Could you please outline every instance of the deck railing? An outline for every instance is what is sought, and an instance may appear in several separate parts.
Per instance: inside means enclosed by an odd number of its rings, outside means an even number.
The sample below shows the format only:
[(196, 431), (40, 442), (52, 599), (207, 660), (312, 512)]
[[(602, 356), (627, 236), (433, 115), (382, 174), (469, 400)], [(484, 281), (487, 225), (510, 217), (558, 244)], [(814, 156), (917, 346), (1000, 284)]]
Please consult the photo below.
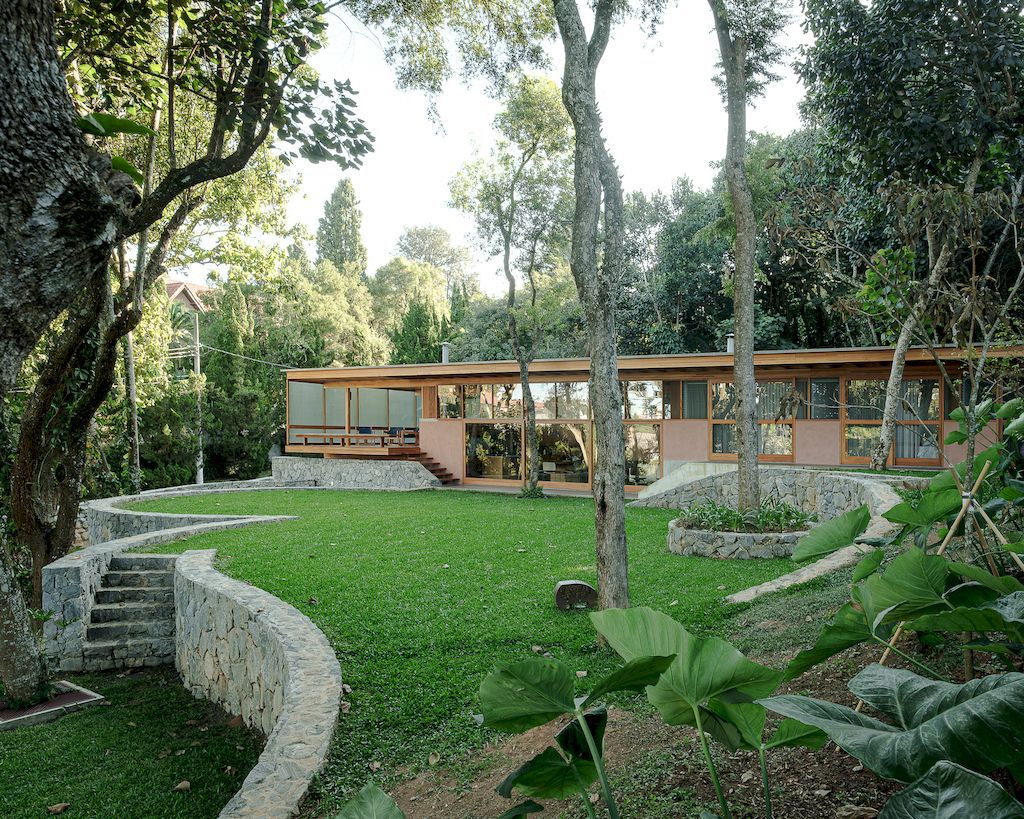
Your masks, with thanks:
[(318, 426), (288, 424), (286, 428), (286, 440), (288, 446), (326, 446), (376, 448), (419, 446), (419, 434), (417, 429), (399, 428), (380, 428), (372, 427), (353, 430), (349, 429)]

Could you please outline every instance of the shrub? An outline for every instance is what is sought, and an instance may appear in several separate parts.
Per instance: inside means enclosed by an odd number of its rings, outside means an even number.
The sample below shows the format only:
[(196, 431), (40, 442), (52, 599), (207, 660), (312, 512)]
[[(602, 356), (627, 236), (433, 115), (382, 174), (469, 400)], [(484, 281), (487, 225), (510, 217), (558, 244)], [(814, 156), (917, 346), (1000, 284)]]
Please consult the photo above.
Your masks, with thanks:
[(687, 528), (718, 531), (759, 532), (794, 531), (804, 529), (816, 518), (791, 505), (774, 498), (763, 499), (760, 510), (743, 513), (731, 507), (719, 504), (710, 500), (682, 512), (678, 520)]

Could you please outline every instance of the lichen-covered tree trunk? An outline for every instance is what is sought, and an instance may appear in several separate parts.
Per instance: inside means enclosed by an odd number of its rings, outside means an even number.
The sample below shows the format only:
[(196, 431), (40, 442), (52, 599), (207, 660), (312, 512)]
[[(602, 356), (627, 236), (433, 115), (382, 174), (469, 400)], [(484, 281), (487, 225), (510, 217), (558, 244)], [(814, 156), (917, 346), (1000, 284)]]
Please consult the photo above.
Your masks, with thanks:
[[(593, 33), (588, 41), (575, 0), (554, 0), (554, 10), (565, 53), (562, 97), (573, 124), (575, 133), (574, 178), (575, 200), (570, 265), (587, 322), (590, 358), (590, 391), (595, 437), (595, 460), (593, 476), (599, 604), (603, 609), (629, 606), (627, 547), (625, 533), (625, 462), (621, 387), (618, 379), (615, 312), (622, 241), (621, 186), (616, 169), (604, 146), (596, 100), (595, 73), (609, 38), (615, 4), (606, 0), (597, 2)], [(605, 231), (600, 264), (598, 257), (602, 194), (605, 200)]]
[(735, 429), (738, 459), (738, 507), (740, 511), (758, 509), (760, 505), (756, 411), (756, 383), (754, 367), (755, 285), (756, 246), (758, 229), (751, 190), (745, 173), (747, 81), (746, 72), (747, 44), (743, 38), (733, 37), (721, 0), (709, 0), (714, 17), (725, 77), (728, 123), (725, 167), (727, 184), (733, 208), (735, 228), (733, 287), (735, 333), (734, 368), (734, 386), (736, 397)]
[(39, 691), (45, 678), (42, 657), (21, 591), (16, 584), (11, 557), (4, 547), (0, 545), (0, 678), (5, 688), (7, 698), (17, 701), (31, 701)]

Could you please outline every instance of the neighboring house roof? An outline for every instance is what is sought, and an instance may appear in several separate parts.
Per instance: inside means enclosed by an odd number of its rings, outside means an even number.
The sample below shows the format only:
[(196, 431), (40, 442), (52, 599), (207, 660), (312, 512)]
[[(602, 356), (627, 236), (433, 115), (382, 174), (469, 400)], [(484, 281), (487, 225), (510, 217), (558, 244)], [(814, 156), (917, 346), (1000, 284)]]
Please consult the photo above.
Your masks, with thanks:
[(205, 312), (207, 308), (202, 299), (202, 295), (211, 288), (179, 280), (167, 280), (166, 285), (167, 295), (169, 300), (180, 304), (187, 309), (193, 312)]

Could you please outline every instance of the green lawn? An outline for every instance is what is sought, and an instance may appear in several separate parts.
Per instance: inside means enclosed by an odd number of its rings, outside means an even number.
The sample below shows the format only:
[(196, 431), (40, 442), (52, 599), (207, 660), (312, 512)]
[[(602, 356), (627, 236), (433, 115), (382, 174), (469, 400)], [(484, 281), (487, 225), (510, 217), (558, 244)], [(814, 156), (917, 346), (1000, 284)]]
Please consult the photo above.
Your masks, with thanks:
[[(260, 754), (262, 743), (256, 735), (243, 728), (228, 725), (224, 713), (207, 702), (193, 699), (172, 670), (120, 675), (114, 673), (76, 676), (73, 681), (105, 695), (111, 705), (94, 705), (47, 724), (0, 733), (0, 816), (9, 819), (47, 816), (47, 807), (63, 803), (71, 804), (64, 815), (78, 819), (111, 819), (115, 817), (194, 817), (204, 819), (216, 815), (241, 784)], [(187, 779), (192, 787), (188, 792), (174, 792), (175, 785)]]
[[(299, 520), (209, 534), (161, 547), (165, 551), (216, 547), (223, 571), (260, 587), (299, 607), (323, 630), (337, 651), (344, 679), (352, 687), (350, 712), (342, 717), (329, 764), (315, 791), (322, 810), (332, 810), (372, 775), (368, 767), (373, 760), (383, 764), (379, 776), (395, 775), (399, 767), (422, 767), (433, 750), (448, 764), (489, 737), (473, 721), (478, 686), (495, 661), (521, 658), (538, 644), (577, 670), (590, 670), (580, 689), (614, 665), (614, 655), (596, 646), (595, 634), (585, 613), (561, 613), (552, 606), (554, 582), (571, 577), (595, 582), (592, 500), (581, 498), (519, 499), (510, 495), (445, 491), (406, 493), (282, 490), (265, 492), (227, 493), (147, 501), (135, 507), (146, 510), (238, 514), (292, 514)], [(669, 555), (666, 546), (667, 525), (673, 511), (629, 508), (627, 515), (632, 602), (668, 611), (699, 634), (721, 630), (728, 616), (720, 598), (731, 592), (771, 578), (793, 568), (788, 561), (722, 561)]]

